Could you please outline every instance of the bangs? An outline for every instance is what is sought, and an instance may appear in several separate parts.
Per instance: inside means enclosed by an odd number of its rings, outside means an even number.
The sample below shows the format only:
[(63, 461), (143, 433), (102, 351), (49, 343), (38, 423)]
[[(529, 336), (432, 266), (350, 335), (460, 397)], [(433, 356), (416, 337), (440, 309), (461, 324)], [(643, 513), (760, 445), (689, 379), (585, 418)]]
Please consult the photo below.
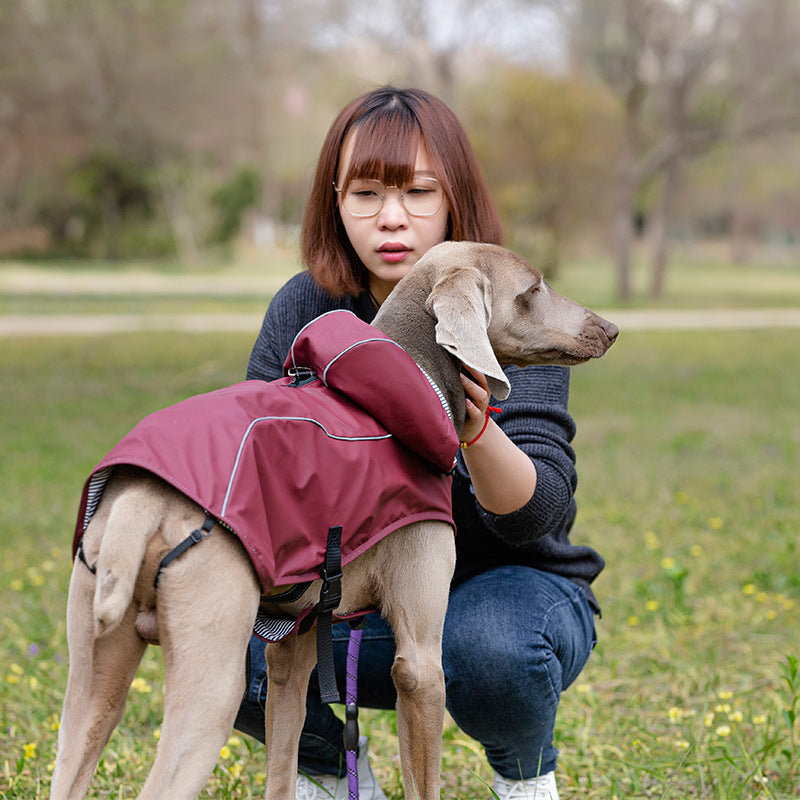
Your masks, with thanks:
[(413, 179), (417, 152), (421, 139), (419, 124), (406, 107), (399, 105), (392, 109), (368, 116), (357, 123), (352, 132), (355, 138), (353, 151), (347, 174), (343, 182), (345, 186), (353, 179), (380, 179), (386, 186), (401, 185)]

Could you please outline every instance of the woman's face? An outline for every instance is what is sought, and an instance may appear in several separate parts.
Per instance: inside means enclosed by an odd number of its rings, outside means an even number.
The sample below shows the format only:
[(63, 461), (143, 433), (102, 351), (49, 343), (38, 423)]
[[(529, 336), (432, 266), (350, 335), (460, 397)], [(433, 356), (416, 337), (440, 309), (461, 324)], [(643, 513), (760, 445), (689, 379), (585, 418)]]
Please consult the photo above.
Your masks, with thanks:
[[(348, 212), (339, 194), (339, 211), (350, 242), (369, 274), (369, 289), (377, 302), (382, 303), (396, 285), (431, 247), (445, 240), (448, 226), (449, 210), (446, 196), (439, 211), (430, 216), (411, 216), (400, 202), (399, 190), (389, 189), (385, 194), (385, 201), (380, 211), (372, 217), (357, 217)], [(347, 174), (354, 150), (355, 132), (350, 132), (343, 143), (337, 185), (341, 187), (343, 179)], [(415, 159), (415, 177), (438, 177), (433, 172), (425, 146), (420, 144)]]

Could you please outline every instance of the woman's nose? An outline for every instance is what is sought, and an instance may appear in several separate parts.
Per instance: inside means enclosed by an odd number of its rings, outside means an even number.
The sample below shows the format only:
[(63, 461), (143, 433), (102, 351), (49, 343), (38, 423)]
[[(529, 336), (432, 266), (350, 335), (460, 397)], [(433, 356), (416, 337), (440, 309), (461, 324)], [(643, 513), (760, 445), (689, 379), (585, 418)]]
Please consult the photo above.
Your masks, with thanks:
[(408, 215), (401, 201), (401, 195), (399, 189), (392, 187), (385, 190), (386, 191), (383, 205), (378, 216), (378, 224), (383, 227), (391, 227), (395, 228), (407, 224), (408, 220)]

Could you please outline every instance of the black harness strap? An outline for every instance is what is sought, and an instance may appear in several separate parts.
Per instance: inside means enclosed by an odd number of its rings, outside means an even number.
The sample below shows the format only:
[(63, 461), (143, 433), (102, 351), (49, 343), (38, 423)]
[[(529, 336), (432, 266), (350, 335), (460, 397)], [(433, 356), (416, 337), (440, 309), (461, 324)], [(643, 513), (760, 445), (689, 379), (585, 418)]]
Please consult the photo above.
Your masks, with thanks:
[(334, 668), (332, 638), (332, 613), (338, 606), (341, 600), (341, 580), (342, 576), (341, 559), (342, 526), (336, 526), (329, 529), (326, 550), (325, 562), (321, 570), (322, 584), (319, 603), (316, 608), (317, 626), (317, 644), (318, 676), (321, 699), (325, 703), (335, 703), (340, 701)]
[(266, 595), (261, 598), (265, 602), (279, 604), (294, 602), (302, 597), (311, 584), (311, 581), (303, 583), (295, 584), (291, 586), (286, 590), (280, 593), (272, 595)]
[(82, 537), (78, 544), (78, 555), (79, 559), (87, 568), (92, 574), (96, 575), (97, 570), (96, 567), (89, 564), (86, 558), (83, 546), (83, 542)]
[(161, 560), (153, 585), (157, 588), (162, 571), (175, 559), (181, 555), (190, 547), (200, 542), (209, 535), (216, 521), (215, 518), (206, 511), (206, 518), (201, 528), (196, 529)]

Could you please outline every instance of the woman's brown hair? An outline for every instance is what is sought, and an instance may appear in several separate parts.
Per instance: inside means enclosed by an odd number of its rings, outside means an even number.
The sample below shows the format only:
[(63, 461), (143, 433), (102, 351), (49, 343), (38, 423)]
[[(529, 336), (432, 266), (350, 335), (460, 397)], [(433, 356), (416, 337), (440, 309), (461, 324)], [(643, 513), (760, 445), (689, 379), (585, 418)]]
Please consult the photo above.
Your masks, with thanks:
[(424, 143), (433, 169), (443, 186), (450, 210), (447, 239), (501, 244), (501, 225), (465, 131), (454, 113), (439, 99), (421, 90), (386, 86), (367, 93), (348, 104), (334, 121), (323, 144), (302, 226), (301, 245), (303, 262), (318, 284), (335, 297), (360, 294), (366, 287), (367, 273), (350, 244), (339, 214), (335, 186), (343, 142), (351, 131), (358, 130), (357, 144), (341, 189), (355, 177), (377, 177), (387, 185), (401, 185), (413, 177), (416, 152), (420, 142)]

